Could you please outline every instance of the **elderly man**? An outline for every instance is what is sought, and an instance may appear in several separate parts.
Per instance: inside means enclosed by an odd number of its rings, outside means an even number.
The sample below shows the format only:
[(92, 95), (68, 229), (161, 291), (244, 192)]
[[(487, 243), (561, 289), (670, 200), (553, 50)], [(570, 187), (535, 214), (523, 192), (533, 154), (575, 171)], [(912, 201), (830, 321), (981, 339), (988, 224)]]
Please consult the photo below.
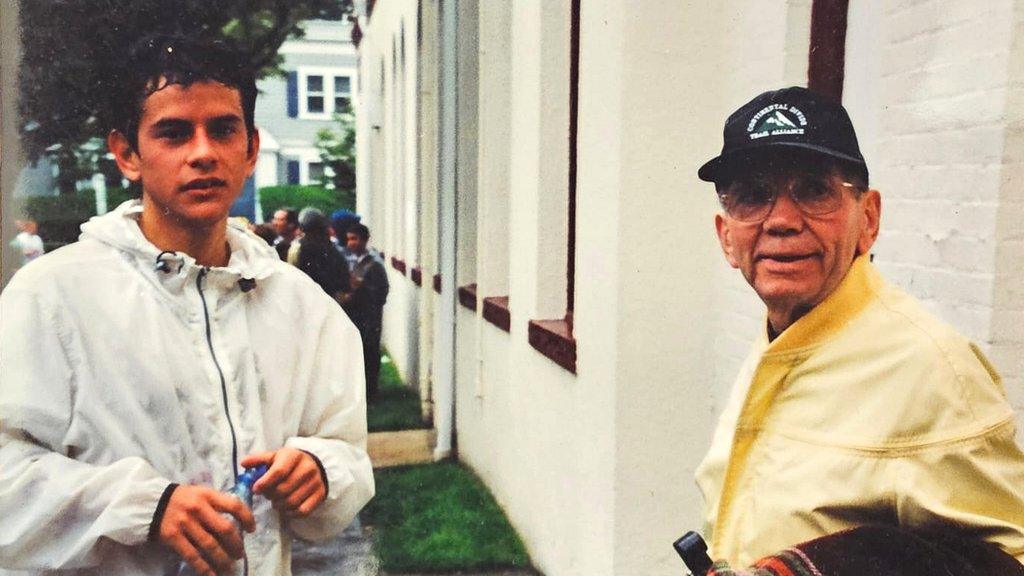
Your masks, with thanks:
[(880, 193), (868, 187), (868, 171), (849, 118), (842, 105), (805, 89), (796, 87), (760, 94), (726, 120), (723, 152), (700, 168), (699, 178), (714, 183), (723, 209), (714, 222), (725, 258), (741, 273), (767, 307), (767, 319), (739, 375), (697, 479), (706, 499), (706, 529), (712, 537), (712, 555), (737, 566), (805, 541), (859, 527), (878, 526), (895, 534), (948, 534), (995, 544), (1004, 552), (1024, 562), (1024, 456), (1014, 441), (1015, 419), (995, 371), (975, 345), (927, 312), (916, 300), (884, 280), (870, 263), (869, 252), (878, 234), (881, 211)]
[(297, 209), (290, 207), (286, 207), (276, 210), (271, 221), (273, 227), (277, 234), (277, 238), (272, 242), (281, 260), (287, 260), (287, 256), (293, 242), (299, 233), (299, 213)]
[[(143, 41), (128, 59), (125, 76), (111, 84), (122, 115), (115, 119), (107, 142), (123, 175), (141, 186), (143, 196), (85, 224), (79, 241), (42, 257), (18, 273), (0, 297), (0, 381), (0, 574), (211, 574), (289, 575), (292, 535), (316, 540), (339, 533), (373, 494), (372, 470), (367, 454), (363, 373), (359, 333), (332, 299), (295, 268), (283, 263), (264, 241), (228, 220), (228, 212), (256, 164), (260, 140), (253, 122), (257, 92), (254, 71), (243, 58), (220, 45), (187, 38), (159, 37)], [(270, 467), (252, 488), (259, 495), (252, 508), (227, 492), (244, 468)]]

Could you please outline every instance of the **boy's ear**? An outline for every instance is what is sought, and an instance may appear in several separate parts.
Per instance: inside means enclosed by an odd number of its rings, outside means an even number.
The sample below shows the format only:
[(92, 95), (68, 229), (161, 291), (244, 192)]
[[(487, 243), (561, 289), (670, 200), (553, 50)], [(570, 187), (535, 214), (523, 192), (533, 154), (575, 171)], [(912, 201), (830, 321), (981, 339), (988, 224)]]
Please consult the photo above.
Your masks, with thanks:
[(113, 155), (118, 166), (123, 175), (129, 180), (134, 181), (138, 181), (141, 176), (139, 168), (139, 158), (137, 153), (124, 134), (117, 130), (111, 130), (107, 139), (108, 148)]

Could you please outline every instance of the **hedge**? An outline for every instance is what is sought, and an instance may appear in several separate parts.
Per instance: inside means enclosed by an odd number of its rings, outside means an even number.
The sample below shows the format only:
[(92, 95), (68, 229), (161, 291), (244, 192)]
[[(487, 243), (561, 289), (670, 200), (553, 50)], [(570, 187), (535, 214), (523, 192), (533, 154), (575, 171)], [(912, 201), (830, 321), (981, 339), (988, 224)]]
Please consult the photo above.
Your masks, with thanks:
[(315, 207), (328, 216), (335, 210), (342, 209), (355, 210), (355, 194), (353, 190), (340, 189), (330, 190), (317, 186), (283, 185), (264, 187), (259, 190), (261, 206), (263, 210), (265, 220), (270, 220), (274, 212), (283, 207), (293, 207), (300, 210), (308, 206)]
[[(45, 248), (48, 252), (56, 248), (78, 240), (80, 225), (96, 214), (95, 195), (94, 190), (86, 189), (71, 195), (47, 196), (32, 196), (24, 199), (23, 209), (27, 217), (38, 223), (40, 236), (44, 241)], [(107, 191), (107, 206), (110, 211), (123, 202), (136, 196), (128, 190), (118, 187), (109, 187)]]

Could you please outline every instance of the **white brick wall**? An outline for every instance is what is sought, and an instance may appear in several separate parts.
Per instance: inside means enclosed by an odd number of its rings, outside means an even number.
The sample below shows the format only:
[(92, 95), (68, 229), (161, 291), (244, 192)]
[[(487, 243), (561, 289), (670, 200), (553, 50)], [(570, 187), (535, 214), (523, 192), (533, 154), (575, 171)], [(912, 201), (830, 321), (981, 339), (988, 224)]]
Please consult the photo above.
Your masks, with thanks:
[(847, 73), (844, 100), (855, 122), (872, 176), (872, 185), (883, 192), (882, 230), (874, 251), (879, 268), (890, 279), (922, 300), (928, 308), (979, 344), (1003, 375), (1009, 396), (1019, 412), (1024, 406), (1024, 311), (1020, 265), (1022, 228), (1019, 181), (1024, 140), (1021, 134), (1021, 39), (1022, 12), (1009, 0), (994, 0), (981, 3), (944, 0), (905, 1), (884, 3), (851, 3), (847, 47)]

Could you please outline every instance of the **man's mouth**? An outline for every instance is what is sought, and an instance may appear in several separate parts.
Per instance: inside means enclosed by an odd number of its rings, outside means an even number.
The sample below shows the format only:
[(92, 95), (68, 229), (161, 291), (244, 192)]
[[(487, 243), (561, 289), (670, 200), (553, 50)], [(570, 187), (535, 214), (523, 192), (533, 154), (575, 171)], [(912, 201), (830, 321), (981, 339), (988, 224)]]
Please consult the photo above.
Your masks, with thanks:
[(762, 254), (757, 257), (758, 260), (770, 260), (787, 263), (791, 262), (795, 262), (811, 258), (816, 255), (813, 253), (800, 254), (786, 253), (780, 254)]
[(218, 187), (226, 186), (226, 182), (217, 178), (203, 178), (190, 181), (179, 188), (182, 192), (194, 190), (203, 190)]

